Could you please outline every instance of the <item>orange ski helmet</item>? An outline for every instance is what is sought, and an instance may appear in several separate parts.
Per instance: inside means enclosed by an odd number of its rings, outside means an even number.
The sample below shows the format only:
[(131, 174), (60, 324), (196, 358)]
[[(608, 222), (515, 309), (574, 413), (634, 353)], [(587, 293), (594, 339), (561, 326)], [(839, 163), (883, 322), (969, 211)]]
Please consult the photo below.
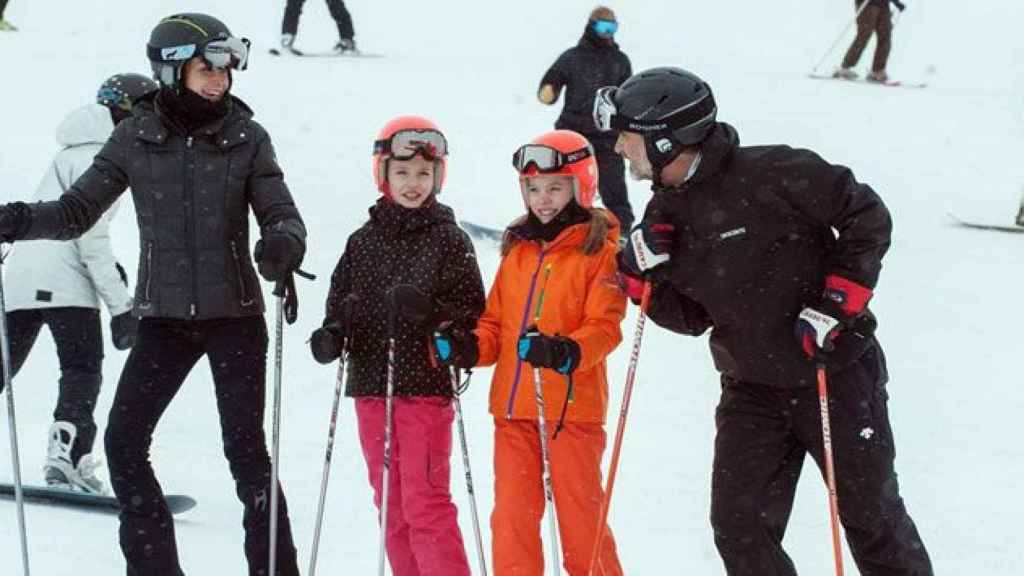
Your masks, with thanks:
[(390, 198), (391, 194), (387, 180), (387, 163), (391, 158), (406, 160), (418, 155), (434, 163), (434, 194), (439, 193), (445, 181), (448, 150), (447, 141), (437, 125), (432, 121), (424, 117), (412, 115), (403, 115), (392, 119), (380, 130), (374, 143), (373, 154), (373, 170), (376, 186), (381, 193)]
[(594, 149), (587, 139), (579, 133), (568, 130), (554, 130), (543, 134), (518, 149), (513, 156), (513, 164), (520, 176), (521, 189), (525, 190), (526, 178), (539, 175), (561, 175), (573, 177), (574, 199), (583, 208), (591, 208), (598, 188), (598, 169)]

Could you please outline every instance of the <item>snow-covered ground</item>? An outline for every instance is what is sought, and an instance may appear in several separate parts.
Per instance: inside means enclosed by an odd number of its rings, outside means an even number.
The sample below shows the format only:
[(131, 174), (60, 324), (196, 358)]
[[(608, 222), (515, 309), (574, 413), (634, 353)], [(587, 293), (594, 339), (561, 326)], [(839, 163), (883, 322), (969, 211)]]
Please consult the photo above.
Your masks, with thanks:
[[(804, 77), (852, 15), (850, 2), (650, 1), (619, 4), (620, 42), (638, 70), (659, 65), (679, 65), (703, 75), (715, 89), (722, 119), (736, 125), (745, 144), (780, 142), (812, 148), (833, 161), (846, 164), (881, 193), (895, 215), (895, 234), (874, 302), (893, 380), (889, 385), (902, 491), (940, 574), (1024, 574), (1020, 521), (1024, 451), (1019, 440), (1024, 401), (1020, 371), (1024, 249), (1022, 236), (953, 229), (943, 213), (949, 209), (1010, 221), (1015, 212), (1023, 171), (1020, 2), (913, 2), (897, 27), (890, 73), (897, 78), (931, 80), (927, 90), (903, 90), (811, 80)], [(534, 0), (514, 2), (349, 2), (361, 47), (388, 55), (376, 60), (272, 59), (265, 50), (276, 42), (283, 4), (237, 0), (68, 2), (55, 0), (13, 0), (6, 14), (22, 31), (0, 34), (0, 126), (0, 201), (29, 198), (54, 152), (53, 130), (66, 112), (90, 100), (102, 78), (121, 71), (148, 72), (144, 45), (157, 19), (177, 11), (209, 11), (255, 42), (251, 69), (235, 75), (234, 93), (249, 102), (274, 139), (278, 155), (311, 234), (307, 267), (322, 278), (302, 285), (300, 321), (286, 333), (282, 470), (303, 570), (308, 559), (335, 369), (312, 363), (303, 342), (320, 319), (329, 276), (347, 237), (365, 218), (365, 209), (376, 198), (369, 167), (370, 145), (379, 126), (398, 112), (431, 115), (446, 130), (452, 149), (445, 200), (464, 218), (501, 226), (523, 210), (509, 156), (518, 145), (550, 126), (559, 108), (544, 108), (533, 97), (539, 77), (560, 51), (576, 42), (593, 2)], [(611, 519), (626, 570), (632, 574), (723, 574), (708, 525), (713, 419), (719, 386), (703, 339), (687, 339), (651, 326), (646, 336)], [(200, 364), (161, 422), (152, 452), (165, 491), (194, 495), (200, 506), (177, 521), (178, 545), (187, 574), (244, 574), (239, 508), (221, 449), (209, 371)], [(322, 573), (368, 573), (376, 567), (377, 529), (349, 400), (343, 406), (320, 560)], [(34, 573), (50, 576), (124, 573), (114, 517), (33, 506), (26, 511)], [(57, 375), (52, 343), (43, 336), (15, 383), (24, 477), (39, 483)], [(807, 465), (785, 544), (804, 575), (831, 573), (825, 492), (813, 467)], [(491, 502), (491, 423), (486, 411), (487, 371), (480, 371), (464, 402), (485, 533)], [(331, 46), (335, 33), (323, 2), (308, 2), (297, 44), (317, 49)], [(15, 506), (0, 501), (0, 574), (19, 574)], [(137, 261), (134, 213), (128, 208), (114, 222), (115, 248), (130, 270)], [(109, 347), (97, 418), (102, 428), (124, 356)], [(453, 484), (468, 545), (471, 541), (468, 508), (457, 453), (453, 461)], [(611, 357), (615, 408), (625, 374), (628, 344)], [(0, 444), (0, 481), (11, 480), (5, 412)], [(488, 283), (498, 263), (494, 249), (480, 247), (480, 263)], [(630, 184), (635, 207), (649, 197), (644, 185)], [(831, 69), (849, 40), (845, 38), (824, 67)], [(623, 327), (629, 339), (636, 318), (632, 312)]]

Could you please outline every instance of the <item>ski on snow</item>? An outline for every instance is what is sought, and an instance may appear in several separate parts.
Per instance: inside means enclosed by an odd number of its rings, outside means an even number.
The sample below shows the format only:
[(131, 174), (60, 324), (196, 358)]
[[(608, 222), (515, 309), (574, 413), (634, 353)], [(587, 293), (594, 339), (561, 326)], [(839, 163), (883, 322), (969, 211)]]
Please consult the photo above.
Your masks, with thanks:
[[(120, 512), (121, 506), (115, 497), (107, 495), (101, 495), (55, 487), (45, 486), (22, 486), (23, 496), (26, 502), (61, 506), (97, 512), (115, 514)], [(165, 495), (164, 498), (171, 513), (176, 515), (187, 511), (195, 507), (197, 503), (192, 497), (181, 495)], [(15, 488), (13, 484), (3, 483), (0, 487), (0, 498), (13, 500), (15, 496)]]
[(279, 56), (313, 57), (318, 58), (383, 58), (383, 54), (367, 52), (357, 51), (335, 52), (337, 51), (308, 52), (293, 48), (283, 50), (276, 48), (271, 48), (269, 51), (270, 55)]
[(947, 212), (947, 214), (953, 222), (955, 224), (962, 227), (985, 230), (1013, 233), (1024, 233), (1024, 226), (1014, 225), (1016, 224), (990, 221), (983, 221), (963, 218), (952, 212)]
[(831, 75), (809, 73), (808, 77), (813, 79), (824, 80), (831, 80), (859, 84), (872, 85), (881, 87), (900, 88), (922, 89), (928, 86), (928, 81), (912, 82), (908, 82), (897, 80), (888, 80), (883, 82), (869, 81), (865, 79), (853, 79), (837, 78)]
[(490, 241), (497, 243), (501, 243), (504, 234), (503, 230), (481, 225), (465, 220), (459, 220), (458, 225), (464, 230), (474, 239)]

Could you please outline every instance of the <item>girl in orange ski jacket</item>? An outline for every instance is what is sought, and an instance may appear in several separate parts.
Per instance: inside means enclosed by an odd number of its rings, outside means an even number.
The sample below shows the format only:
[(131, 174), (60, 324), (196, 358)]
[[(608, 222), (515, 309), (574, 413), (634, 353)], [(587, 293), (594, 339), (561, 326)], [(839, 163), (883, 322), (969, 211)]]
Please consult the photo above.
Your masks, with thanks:
[[(606, 439), (604, 427), (608, 396), (606, 358), (622, 340), (620, 328), (627, 302), (615, 279), (619, 224), (609, 212), (591, 207), (598, 175), (592, 147), (582, 135), (562, 130), (547, 133), (519, 149), (514, 158), (528, 212), (506, 230), (502, 249), (503, 257), (484, 312), (472, 334), (450, 329), (437, 337), (438, 356), (444, 361), (464, 367), (496, 365), (490, 392), (490, 410), (495, 419), (495, 505), (491, 519), (494, 571), (496, 575), (542, 575), (545, 567), (539, 527), (546, 507), (542, 476), (544, 470), (533, 369), (539, 368), (543, 392), (545, 425), (555, 507), (564, 554), (564, 566), (570, 575), (586, 575), (597, 532), (602, 495), (600, 466)], [(607, 531), (600, 557), (601, 574), (621, 575), (613, 538)]]

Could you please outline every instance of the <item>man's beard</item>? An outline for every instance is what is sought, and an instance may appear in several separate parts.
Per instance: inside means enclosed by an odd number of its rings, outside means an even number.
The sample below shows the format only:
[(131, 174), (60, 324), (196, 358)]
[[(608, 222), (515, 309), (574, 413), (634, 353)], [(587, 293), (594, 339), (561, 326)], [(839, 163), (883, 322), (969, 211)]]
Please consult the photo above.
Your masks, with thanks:
[(653, 180), (653, 166), (648, 162), (641, 163), (630, 160), (628, 163), (628, 169), (631, 176), (635, 181)]

